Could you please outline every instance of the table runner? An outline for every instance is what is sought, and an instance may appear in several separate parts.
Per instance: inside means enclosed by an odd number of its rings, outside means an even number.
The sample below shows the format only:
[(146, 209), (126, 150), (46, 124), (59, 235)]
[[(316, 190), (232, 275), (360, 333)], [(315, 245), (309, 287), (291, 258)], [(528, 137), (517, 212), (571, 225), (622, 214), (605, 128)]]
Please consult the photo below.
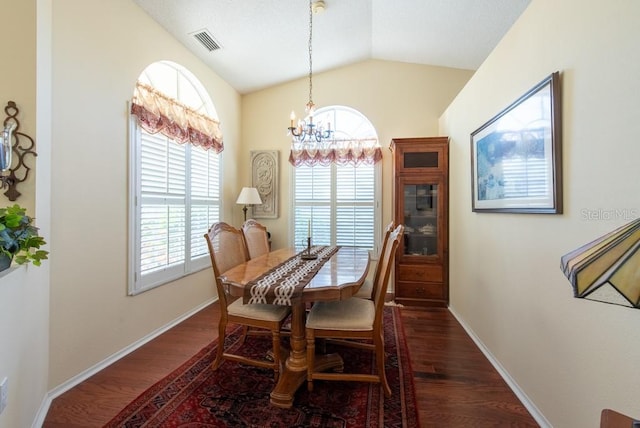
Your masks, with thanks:
[(327, 260), (339, 250), (340, 246), (313, 246), (310, 253), (318, 255), (317, 259), (309, 260), (302, 259), (301, 255), (307, 251), (306, 249), (286, 261), (246, 284), (243, 301), (250, 304), (259, 303), (265, 303), (290, 306), (292, 301), (300, 297), (302, 290), (321, 268)]

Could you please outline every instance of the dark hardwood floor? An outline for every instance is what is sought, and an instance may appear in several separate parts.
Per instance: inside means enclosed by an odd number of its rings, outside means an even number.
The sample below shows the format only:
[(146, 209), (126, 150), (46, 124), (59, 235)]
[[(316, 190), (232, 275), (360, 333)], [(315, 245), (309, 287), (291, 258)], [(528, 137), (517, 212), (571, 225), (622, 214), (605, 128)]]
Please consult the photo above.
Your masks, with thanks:
[(404, 307), (402, 311), (402, 319), (406, 333), (416, 389), (421, 427), (535, 427), (539, 426), (506, 383), (482, 353), (448, 309), (428, 309)]
[[(403, 307), (401, 311), (409, 348), (418, 404), (421, 427), (538, 427), (536, 422), (448, 310)], [(101, 427), (141, 393), (181, 364), (217, 337), (218, 303), (204, 309), (167, 332), (53, 400), (42, 427), (49, 428)]]

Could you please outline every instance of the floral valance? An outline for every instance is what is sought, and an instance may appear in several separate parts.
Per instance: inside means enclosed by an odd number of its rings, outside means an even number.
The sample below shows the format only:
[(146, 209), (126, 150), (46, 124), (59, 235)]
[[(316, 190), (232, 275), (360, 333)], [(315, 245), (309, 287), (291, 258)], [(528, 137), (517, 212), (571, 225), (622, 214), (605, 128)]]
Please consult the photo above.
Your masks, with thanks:
[(309, 166), (320, 165), (328, 165), (332, 163), (343, 165), (351, 164), (356, 166), (360, 164), (374, 164), (382, 159), (382, 151), (377, 138), (365, 138), (361, 139), (330, 140), (321, 142), (292, 142), (289, 162), (295, 166), (305, 165)]
[(208, 116), (204, 115), (172, 98), (150, 86), (137, 81), (131, 108), (131, 113), (136, 117), (139, 124), (145, 131), (153, 134), (159, 132), (179, 143), (189, 143), (207, 150), (212, 149), (217, 153), (223, 150), (223, 142), (219, 122)]

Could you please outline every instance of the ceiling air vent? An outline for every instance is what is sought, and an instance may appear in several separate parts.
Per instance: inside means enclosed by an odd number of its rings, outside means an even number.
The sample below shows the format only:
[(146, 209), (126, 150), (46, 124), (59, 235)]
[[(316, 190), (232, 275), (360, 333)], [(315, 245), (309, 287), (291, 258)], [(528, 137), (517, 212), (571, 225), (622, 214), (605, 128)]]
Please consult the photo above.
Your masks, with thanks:
[(220, 49), (221, 46), (218, 44), (207, 30), (201, 30), (190, 34), (194, 37), (209, 51), (214, 51)]

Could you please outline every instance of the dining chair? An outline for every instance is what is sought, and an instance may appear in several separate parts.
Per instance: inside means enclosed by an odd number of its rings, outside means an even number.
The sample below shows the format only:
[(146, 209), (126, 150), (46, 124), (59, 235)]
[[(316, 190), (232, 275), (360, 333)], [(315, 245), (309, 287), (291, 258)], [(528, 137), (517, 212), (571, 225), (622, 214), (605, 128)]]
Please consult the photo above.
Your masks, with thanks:
[[(373, 286), (375, 275), (377, 275), (381, 265), (379, 262), (376, 262), (376, 270), (370, 270), (368, 275), (359, 290), (353, 296), (361, 298), (371, 299), (373, 295)], [(384, 233), (382, 244), (380, 252), (380, 255), (384, 253), (388, 241), (388, 237), (394, 229), (395, 227), (393, 220), (386, 227)]]
[[(205, 235), (211, 259), (220, 305), (220, 315), (218, 345), (216, 357), (212, 366), (215, 371), (225, 359), (255, 366), (273, 369), (276, 381), (279, 375), (281, 358), (280, 343), (280, 333), (283, 323), (290, 313), (290, 307), (286, 306), (266, 304), (244, 304), (241, 298), (232, 299), (227, 293), (220, 277), (228, 270), (249, 260), (244, 238), (242, 231), (224, 222), (219, 222), (213, 224)], [(273, 360), (260, 360), (226, 352), (225, 347), (226, 328), (229, 323), (240, 324), (246, 328), (240, 343), (244, 343), (247, 331), (247, 327), (259, 329), (266, 333), (270, 331), (272, 339)]]
[[(373, 300), (353, 297), (344, 300), (316, 302), (311, 308), (308, 314), (306, 324), (307, 352), (307, 386), (309, 391), (313, 391), (313, 380), (348, 381), (373, 382), (381, 384), (387, 397), (392, 394), (387, 380), (385, 370), (384, 334), (383, 328), (384, 298), (388, 285), (391, 267), (399, 241), (404, 229), (404, 225), (399, 225), (389, 235), (386, 246), (379, 259), (380, 268), (375, 271)], [(336, 339), (347, 342), (352, 346), (368, 350), (375, 351), (376, 373), (354, 373), (324, 372), (315, 370), (315, 338), (330, 339)]]
[(253, 219), (250, 219), (245, 221), (241, 228), (245, 240), (249, 258), (252, 259), (269, 252), (270, 251), (270, 247), (268, 239), (268, 235), (266, 227), (262, 225)]

